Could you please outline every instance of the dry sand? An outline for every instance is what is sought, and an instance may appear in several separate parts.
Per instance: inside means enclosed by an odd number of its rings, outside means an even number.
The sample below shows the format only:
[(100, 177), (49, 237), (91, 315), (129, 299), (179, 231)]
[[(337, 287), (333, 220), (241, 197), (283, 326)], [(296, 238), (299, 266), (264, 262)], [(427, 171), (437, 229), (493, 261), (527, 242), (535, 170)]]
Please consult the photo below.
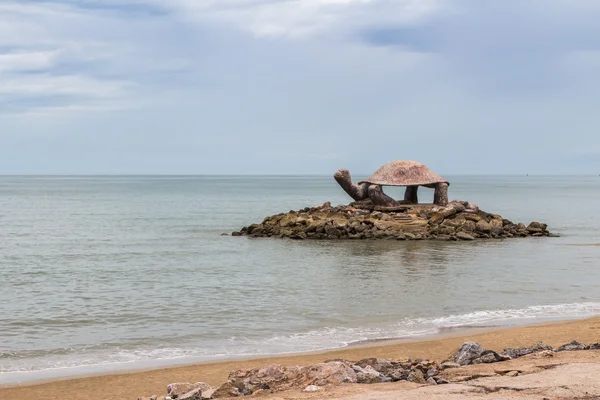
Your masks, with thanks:
[[(340, 358), (355, 360), (371, 357), (396, 358), (419, 358), (435, 360), (445, 359), (467, 340), (473, 340), (490, 349), (499, 350), (508, 347), (526, 347), (540, 340), (555, 347), (573, 340), (589, 343), (600, 342), (600, 317), (586, 320), (504, 329), (480, 333), (468, 332), (454, 336), (418, 341), (388, 342), (371, 346), (351, 347), (338, 350), (318, 353), (213, 363), (208, 363), (136, 372), (87, 377), (25, 386), (0, 388), (0, 399), (16, 399), (55, 400), (59, 398), (74, 400), (94, 399), (101, 400), (133, 400), (142, 395), (165, 394), (167, 384), (174, 382), (191, 382), (204, 381), (216, 387), (224, 382), (231, 370), (265, 366), (274, 363), (285, 365), (309, 365), (331, 358)], [(470, 381), (468, 385), (440, 385), (436, 387), (414, 389), (416, 385), (406, 382), (372, 385), (350, 385), (315, 393), (303, 393), (299, 391), (273, 395), (268, 398), (293, 399), (344, 398), (353, 399), (438, 398), (459, 398), (472, 397), (469, 392), (460, 392), (476, 381)], [(600, 397), (600, 351), (585, 351), (559, 354), (549, 360), (561, 360), (565, 367), (574, 369), (567, 373), (587, 380), (596, 375), (596, 381), (589, 384), (593, 391), (596, 384)], [(491, 365), (504, 368), (526, 368), (526, 364), (531, 362), (530, 357), (507, 362), (516, 364), (512, 367), (504, 363)], [(530, 397), (526, 390), (518, 390), (497, 398), (542, 398), (535, 394)], [(585, 398), (585, 385), (581, 388), (583, 394), (570, 397), (559, 396), (547, 398)], [(525, 379), (528, 375), (513, 377), (499, 377), (504, 379)], [(528, 387), (535, 383), (523, 380), (521, 386)], [(559, 368), (553, 368), (554, 374), (565, 375)], [(559, 378), (549, 375), (545, 380), (551, 382)], [(478, 368), (496, 368), (488, 366), (472, 366)], [(503, 383), (490, 383), (501, 388)], [(503, 391), (499, 389), (491, 394)], [(479, 396), (483, 394), (471, 393)]]

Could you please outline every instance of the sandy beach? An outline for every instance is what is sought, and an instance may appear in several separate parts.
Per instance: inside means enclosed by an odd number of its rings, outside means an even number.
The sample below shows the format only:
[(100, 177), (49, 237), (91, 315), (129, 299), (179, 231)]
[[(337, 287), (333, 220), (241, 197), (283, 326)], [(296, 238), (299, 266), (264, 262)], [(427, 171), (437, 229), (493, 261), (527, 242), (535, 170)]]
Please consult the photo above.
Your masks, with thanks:
[[(167, 384), (174, 382), (190, 382), (203, 381), (217, 387), (227, 380), (228, 373), (232, 370), (264, 366), (275, 363), (287, 366), (314, 364), (332, 358), (342, 358), (350, 360), (357, 360), (370, 357), (395, 358), (419, 358), (435, 360), (443, 360), (455, 351), (465, 341), (473, 340), (490, 349), (499, 350), (509, 347), (525, 347), (539, 341), (556, 347), (575, 339), (588, 344), (600, 341), (600, 317), (590, 319), (519, 327), (505, 328), (487, 331), (471, 331), (423, 340), (393, 341), (361, 346), (348, 347), (343, 349), (316, 353), (285, 356), (267, 357), (253, 359), (199, 364), (142, 371), (94, 376), (18, 386), (7, 386), (0, 388), (0, 399), (33, 399), (40, 400), (62, 398), (68, 398), (74, 400), (95, 399), (100, 400), (135, 399), (143, 395), (164, 394)], [(349, 393), (347, 387), (327, 393), (329, 397), (341, 398), (354, 390), (365, 391), (365, 385), (356, 385)], [(297, 391), (294, 398), (312, 397)], [(390, 388), (395, 384), (383, 384), (376, 387)], [(571, 359), (577, 359), (577, 353), (571, 353)]]

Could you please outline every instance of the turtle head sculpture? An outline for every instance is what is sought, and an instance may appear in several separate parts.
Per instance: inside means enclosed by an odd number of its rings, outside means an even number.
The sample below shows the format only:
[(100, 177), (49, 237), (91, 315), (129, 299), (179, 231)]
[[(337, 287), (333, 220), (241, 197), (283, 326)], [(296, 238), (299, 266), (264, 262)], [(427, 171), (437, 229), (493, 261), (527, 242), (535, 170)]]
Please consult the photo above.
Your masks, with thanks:
[[(415, 161), (403, 160), (397, 160), (384, 165), (369, 177), (355, 184), (351, 181), (351, 176), (348, 170), (340, 169), (334, 174), (334, 178), (346, 192), (356, 201), (360, 201), (370, 199), (375, 205), (389, 207), (405, 204), (418, 204), (418, 187), (422, 186), (434, 189), (434, 204), (444, 206), (448, 204), (448, 190), (449, 182), (433, 172), (423, 164)], [(404, 201), (397, 201), (383, 193), (382, 186), (406, 186)]]

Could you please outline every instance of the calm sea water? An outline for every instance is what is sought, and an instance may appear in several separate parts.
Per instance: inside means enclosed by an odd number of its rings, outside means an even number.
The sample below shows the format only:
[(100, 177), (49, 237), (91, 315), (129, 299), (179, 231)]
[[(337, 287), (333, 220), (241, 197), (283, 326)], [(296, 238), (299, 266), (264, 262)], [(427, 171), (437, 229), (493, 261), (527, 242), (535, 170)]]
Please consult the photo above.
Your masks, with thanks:
[[(460, 326), (522, 323), (546, 319), (583, 317), (600, 314), (600, 245), (600, 212), (600, 177), (481, 177), (451, 176), (450, 197), (470, 200), (486, 210), (519, 222), (542, 221), (562, 237), (462, 243), (365, 241), (305, 242), (220, 236), (276, 213), (331, 202), (338, 205), (349, 200), (331, 177), (0, 177), (0, 384), (98, 371), (151, 366), (237, 356), (294, 352), (340, 347), (363, 340), (418, 336)], [(433, 196), (425, 190), (421, 199)]]

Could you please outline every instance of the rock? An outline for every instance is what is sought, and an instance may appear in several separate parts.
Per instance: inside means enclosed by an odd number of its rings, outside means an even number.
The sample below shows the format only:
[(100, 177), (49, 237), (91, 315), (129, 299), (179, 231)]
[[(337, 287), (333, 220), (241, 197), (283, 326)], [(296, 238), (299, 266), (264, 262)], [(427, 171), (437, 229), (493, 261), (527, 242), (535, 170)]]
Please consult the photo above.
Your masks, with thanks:
[(290, 238), (294, 240), (306, 240), (308, 237), (306, 233), (304, 232), (300, 232), (297, 234), (291, 235)]
[(303, 389), (303, 392), (315, 392), (321, 390), (321, 387), (314, 385), (310, 385)]
[(231, 372), (228, 381), (214, 392), (213, 398), (233, 397), (251, 395), (267, 390), (274, 392), (282, 391), (297, 387), (304, 387), (312, 385), (320, 386), (337, 385), (343, 383), (357, 383), (357, 374), (350, 366), (350, 362), (343, 361), (332, 361), (305, 367), (285, 367), (275, 364), (259, 369), (240, 370)]
[(527, 348), (508, 348), (503, 350), (502, 355), (508, 356), (514, 359), (520, 357), (530, 354), (546, 350), (552, 351), (552, 347), (545, 344), (541, 342), (539, 342)]
[(460, 364), (450, 361), (449, 361), (442, 363), (440, 366), (442, 370), (450, 369), (455, 368), (459, 368), (460, 366)]
[(430, 378), (438, 375), (440, 371), (436, 368), (435, 367), (428, 369), (426, 373), (426, 376)]
[(329, 363), (321, 363), (308, 367), (307, 374), (312, 381), (310, 383), (318, 386), (336, 385), (342, 383), (357, 383), (357, 377), (354, 370), (343, 362), (331, 362)]
[(407, 380), (415, 383), (422, 384), (426, 384), (427, 382), (422, 371), (418, 369), (413, 369), (409, 374)]
[(589, 346), (589, 350), (596, 350), (600, 349), (600, 343), (595, 343)]
[(434, 378), (433, 378), (436, 382), (438, 385), (443, 384), (449, 384), (449, 381), (445, 379), (437, 377), (436, 377)]
[(461, 240), (470, 241), (475, 240), (475, 238), (471, 235), (465, 232), (459, 231), (455, 234), (455, 237)]
[(466, 220), (472, 221), (476, 223), (482, 219), (478, 214), (474, 214), (470, 213), (469, 214), (465, 214), (463, 215)]
[(546, 350), (535, 353), (537, 356), (544, 358), (549, 358), (554, 357), (554, 352), (549, 350)]
[(370, 367), (378, 372), (383, 373), (390, 368), (394, 367), (394, 363), (390, 359), (376, 358), (366, 358), (368, 359), (363, 359), (353, 364), (363, 368)]
[(489, 223), (482, 219), (483, 220), (478, 221), (476, 225), (476, 231), (484, 233), (490, 233), (492, 229), (492, 228)]
[(559, 347), (556, 351), (558, 352), (563, 351), (570, 351), (587, 350), (588, 348), (589, 347), (584, 344), (574, 340), (571, 342), (563, 345)]
[(548, 225), (537, 222), (532, 222), (527, 226), (527, 230), (531, 233), (538, 232), (542, 232), (546, 230)]
[(438, 225), (443, 222), (445, 217), (440, 213), (439, 212), (435, 214), (428, 220), (428, 223), (431, 225)]
[(480, 357), (486, 350), (484, 347), (475, 342), (465, 342), (454, 356), (452, 360), (462, 366), (470, 364), (474, 360)]
[(384, 377), (382, 374), (369, 365), (364, 368), (357, 365), (356, 364), (353, 368), (356, 374), (357, 383), (365, 384), (378, 383), (382, 382)]
[(201, 388), (197, 388), (184, 394), (177, 397), (177, 400), (201, 400), (205, 398), (209, 398), (209, 396), (204, 396), (204, 394)]
[(212, 389), (212, 387), (204, 382), (190, 383), (184, 383), (180, 382), (178, 383), (172, 383), (167, 386), (167, 395), (174, 399), (178, 399), (181, 395), (186, 394), (197, 389), (207, 391)]
[(410, 370), (404, 368), (400, 365), (396, 365), (388, 369), (383, 373), (385, 377), (390, 379), (393, 383), (394, 382), (402, 380), (407, 380), (408, 376), (409, 376)]
[[(231, 382), (227, 382), (222, 385), (213, 393), (212, 398), (219, 398), (236, 397), (243, 396), (241, 389), (235, 387)], [(250, 392), (246, 394), (251, 394)]]
[(523, 224), (516, 225), (500, 216), (479, 211), (477, 207), (465, 201), (453, 201), (445, 207), (420, 205), (417, 209), (407, 204), (392, 208), (381, 208), (373, 212), (369, 210), (358, 204), (332, 207), (328, 205), (288, 212), (266, 217), (261, 224), (253, 224), (243, 228), (238, 232), (232, 232), (231, 236), (239, 236), (289, 238), (298, 240), (319, 239), (335, 240), (342, 239), (362, 240), (366, 239), (387, 240), (418, 240), (430, 238), (438, 240), (472, 240), (480, 238), (495, 238), (537, 236), (548, 236), (552, 235), (545, 229), (545, 224), (532, 223), (527, 227)]
[(494, 351), (490, 350), (485, 350), (481, 355), (481, 356), (471, 361), (471, 364), (494, 363), (495, 362), (503, 361), (502, 357), (499, 354)]
[(503, 221), (501, 217), (499, 218), (495, 218), (491, 219), (489, 223), (490, 227), (490, 231), (492, 234), (499, 235), (503, 232)]
[(504, 374), (504, 376), (515, 377), (519, 375), (519, 371), (509, 371), (508, 373)]
[(431, 377), (430, 377), (426, 380), (426, 384), (427, 383), (431, 385), (437, 385), (437, 381), (436, 381)]

